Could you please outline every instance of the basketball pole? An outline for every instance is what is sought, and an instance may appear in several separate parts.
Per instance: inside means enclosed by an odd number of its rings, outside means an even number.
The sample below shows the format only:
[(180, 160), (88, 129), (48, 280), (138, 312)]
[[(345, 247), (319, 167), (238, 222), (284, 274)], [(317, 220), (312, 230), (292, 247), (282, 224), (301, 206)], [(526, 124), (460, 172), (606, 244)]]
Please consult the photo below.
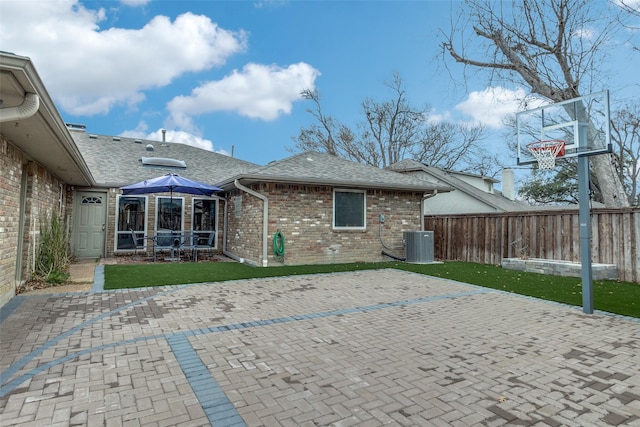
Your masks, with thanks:
[(589, 174), (589, 156), (578, 156), (578, 186), (579, 198), (580, 250), (581, 258), (582, 292), (583, 312), (587, 314), (593, 314), (592, 264), (591, 257), (591, 228), (590, 207)]

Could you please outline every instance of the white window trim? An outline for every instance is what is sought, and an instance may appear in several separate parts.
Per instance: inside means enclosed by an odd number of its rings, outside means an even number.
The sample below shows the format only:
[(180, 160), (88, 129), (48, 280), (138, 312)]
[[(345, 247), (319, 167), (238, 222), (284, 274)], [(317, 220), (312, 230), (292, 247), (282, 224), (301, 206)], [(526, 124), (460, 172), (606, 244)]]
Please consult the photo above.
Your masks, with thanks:
[[(210, 200), (215, 202), (215, 217), (213, 220), (213, 224), (215, 224), (216, 228), (215, 230), (211, 230), (217, 235), (214, 237), (213, 244), (210, 248), (217, 249), (217, 243), (218, 239), (217, 238), (218, 232), (217, 227), (218, 223), (219, 207), (220, 206), (219, 202), (220, 198), (218, 197), (200, 197), (194, 196), (191, 201), (191, 221), (192, 233), (198, 231), (193, 230), (193, 226), (195, 218), (195, 204), (196, 200)], [(202, 248), (207, 248), (206, 246)]]
[[(366, 190), (347, 189), (337, 188), (333, 190), (333, 196), (332, 219), (332, 226), (333, 230), (339, 231), (352, 230), (366, 230), (367, 226), (367, 194)], [(364, 195), (363, 200), (363, 226), (351, 227), (344, 227), (335, 225), (335, 213), (336, 205), (335, 196), (336, 192), (344, 193), (349, 192), (356, 193), (360, 193)]]
[[(113, 237), (113, 243), (114, 253), (125, 253), (134, 252), (134, 249), (117, 249), (117, 238), (119, 233), (117, 227), (119, 220), (120, 211), (119, 206), (120, 199), (124, 197), (141, 197), (144, 199), (145, 207), (144, 230), (144, 236), (147, 236), (148, 232), (149, 201), (148, 196), (144, 195), (130, 195), (116, 194), (115, 224), (114, 228)], [(144, 239), (143, 247), (142, 251), (147, 249), (147, 239)]]

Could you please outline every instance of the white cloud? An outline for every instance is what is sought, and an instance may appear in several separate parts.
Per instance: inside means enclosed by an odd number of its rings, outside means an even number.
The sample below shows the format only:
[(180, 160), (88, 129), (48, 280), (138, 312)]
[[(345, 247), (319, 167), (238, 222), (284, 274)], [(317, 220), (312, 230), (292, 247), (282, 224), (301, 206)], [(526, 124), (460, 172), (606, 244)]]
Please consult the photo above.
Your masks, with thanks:
[[(4, 50), (31, 57), (48, 89), (63, 110), (76, 115), (106, 114), (115, 105), (134, 105), (144, 99), (144, 90), (165, 86), (184, 73), (201, 71), (223, 65), (229, 56), (245, 50), (247, 35), (243, 32), (234, 32), (220, 28), (206, 16), (184, 13), (172, 21), (166, 16), (155, 16), (141, 28), (131, 29), (113, 27), (101, 31), (99, 23), (106, 19), (106, 9), (88, 9), (76, 0), (50, 0), (37, 2), (37, 8), (31, 1), (2, 1), (0, 44)], [(143, 1), (127, 0), (128, 4), (139, 3)]]
[[(221, 154), (230, 155), (227, 151), (222, 149), (218, 150), (214, 150), (214, 145), (212, 141), (188, 132), (175, 130), (166, 130), (164, 137), (166, 142), (173, 143), (179, 143), (192, 146), (210, 151), (214, 151)], [(130, 138), (137, 138), (154, 141), (162, 141), (163, 137), (162, 128), (148, 133), (148, 125), (143, 121), (138, 123), (135, 129), (122, 132), (119, 136)]]
[(448, 110), (443, 113), (433, 113), (429, 114), (428, 118), (430, 123), (435, 124), (437, 124), (443, 122), (448, 122), (452, 121), (451, 114)]
[[(209, 151), (213, 151), (214, 146), (212, 141), (190, 133), (182, 131), (170, 130), (166, 130), (166, 142), (179, 143), (196, 147)], [(162, 141), (162, 130), (160, 129), (156, 131), (149, 133), (146, 138), (151, 140)]]
[(613, 0), (613, 3), (617, 5), (618, 6), (637, 11), (640, 11), (640, 0)]
[(269, 121), (277, 119), (281, 114), (290, 114), (293, 102), (301, 99), (300, 92), (305, 89), (312, 89), (316, 78), (320, 75), (319, 71), (305, 63), (301, 62), (284, 68), (274, 65), (247, 64), (241, 71), (235, 70), (221, 80), (208, 82), (194, 89), (190, 96), (179, 96), (170, 101), (167, 106), (174, 124), (184, 129), (192, 129), (191, 117), (217, 111), (233, 111), (244, 116)]
[(137, 125), (135, 129), (131, 130), (127, 130), (121, 133), (119, 136), (130, 138), (135, 138), (146, 139), (148, 132), (148, 126), (146, 122), (140, 121)]
[(502, 129), (505, 125), (505, 118), (525, 109), (525, 104), (527, 109), (534, 108), (542, 104), (543, 100), (530, 97), (521, 87), (513, 90), (502, 87), (489, 87), (482, 91), (474, 91), (469, 94), (466, 100), (456, 105), (456, 109), (466, 115), (471, 117), (476, 124), (480, 124), (492, 129)]
[(121, 3), (127, 6), (140, 6), (148, 4), (151, 0), (120, 0)]

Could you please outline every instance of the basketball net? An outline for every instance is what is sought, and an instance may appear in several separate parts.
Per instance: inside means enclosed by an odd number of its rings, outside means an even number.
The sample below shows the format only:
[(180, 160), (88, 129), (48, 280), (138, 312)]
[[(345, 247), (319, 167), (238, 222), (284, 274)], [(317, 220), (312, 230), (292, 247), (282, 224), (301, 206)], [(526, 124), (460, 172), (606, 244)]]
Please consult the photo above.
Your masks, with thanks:
[(563, 156), (564, 154), (565, 141), (561, 140), (546, 140), (529, 143), (526, 146), (538, 162), (539, 169), (544, 170), (553, 169), (555, 166), (557, 156)]

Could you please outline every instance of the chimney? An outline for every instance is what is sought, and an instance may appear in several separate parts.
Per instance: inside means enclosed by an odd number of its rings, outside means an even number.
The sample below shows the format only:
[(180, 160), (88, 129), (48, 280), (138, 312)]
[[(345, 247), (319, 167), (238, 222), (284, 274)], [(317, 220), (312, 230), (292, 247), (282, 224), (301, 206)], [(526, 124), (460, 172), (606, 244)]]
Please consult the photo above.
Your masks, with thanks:
[(502, 192), (503, 196), (510, 200), (515, 200), (515, 190), (514, 177), (514, 173), (513, 169), (507, 168), (502, 169)]
[(166, 142), (166, 129), (161, 129), (162, 135), (162, 142)]

